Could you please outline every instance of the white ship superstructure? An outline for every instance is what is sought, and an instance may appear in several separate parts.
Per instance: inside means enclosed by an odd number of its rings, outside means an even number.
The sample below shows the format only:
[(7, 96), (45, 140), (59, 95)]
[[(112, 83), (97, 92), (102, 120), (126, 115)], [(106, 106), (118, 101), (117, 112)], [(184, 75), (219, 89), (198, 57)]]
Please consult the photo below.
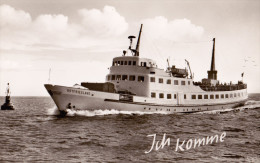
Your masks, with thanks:
[(119, 57), (115, 57), (110, 68), (110, 72), (106, 77), (106, 83), (90, 83), (84, 82), (77, 86), (70, 87), (47, 84), (44, 85), (61, 112), (66, 113), (67, 109), (84, 110), (102, 110), (113, 109), (121, 111), (161, 112), (171, 113), (186, 112), (195, 112), (208, 110), (223, 109), (239, 106), (244, 104), (248, 97), (247, 92), (247, 85), (240, 81), (236, 84), (219, 84), (217, 77), (217, 72), (215, 69), (215, 39), (213, 39), (213, 46), (211, 68), (208, 72), (208, 78), (202, 80), (202, 82), (194, 82), (188, 61), (186, 61), (190, 72), (188, 73), (187, 69), (179, 69), (174, 66), (170, 67), (170, 65), (166, 70), (158, 68), (156, 62), (150, 59), (139, 57), (139, 48), (142, 29), (142, 24), (141, 26), (136, 47), (135, 49), (132, 49), (132, 40), (136, 37), (132, 36), (129, 36), (130, 44), (128, 51), (132, 55), (126, 55), (127, 51), (123, 51), (123, 55)]

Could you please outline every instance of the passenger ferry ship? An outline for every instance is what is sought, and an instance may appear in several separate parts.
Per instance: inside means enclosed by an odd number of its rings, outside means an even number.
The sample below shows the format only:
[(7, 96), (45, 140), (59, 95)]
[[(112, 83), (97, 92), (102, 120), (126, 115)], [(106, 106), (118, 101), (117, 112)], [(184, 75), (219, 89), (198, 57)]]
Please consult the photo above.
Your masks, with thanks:
[(165, 70), (158, 68), (154, 60), (139, 57), (139, 48), (142, 30), (142, 24), (137, 41), (136, 48), (132, 48), (132, 43), (135, 36), (129, 36), (130, 41), (130, 45), (127, 51), (123, 51), (123, 55), (114, 58), (110, 68), (110, 72), (106, 77), (106, 83), (92, 83), (82, 82), (81, 85), (76, 85), (71, 87), (47, 84), (44, 85), (53, 100), (62, 114), (66, 114), (68, 109), (83, 110), (103, 110), (114, 109), (120, 111), (158, 112), (167, 113), (186, 113), (231, 108), (243, 105), (248, 98), (247, 89), (247, 85), (240, 81), (236, 84), (219, 84), (217, 77), (217, 71), (215, 68), (215, 37), (213, 41), (211, 68), (208, 72), (208, 77), (199, 82), (194, 82), (188, 60), (186, 61), (189, 69), (189, 74), (187, 68), (183, 69), (176, 68), (175, 66), (169, 67)]

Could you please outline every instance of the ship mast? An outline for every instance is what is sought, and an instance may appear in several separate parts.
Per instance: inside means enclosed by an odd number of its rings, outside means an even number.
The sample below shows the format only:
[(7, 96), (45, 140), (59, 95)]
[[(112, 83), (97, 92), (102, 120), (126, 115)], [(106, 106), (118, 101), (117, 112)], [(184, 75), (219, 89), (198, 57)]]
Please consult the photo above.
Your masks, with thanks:
[(141, 25), (138, 38), (136, 46), (135, 55), (135, 56), (139, 56), (139, 51), (140, 41), (142, 29), (143, 24), (141, 24)]

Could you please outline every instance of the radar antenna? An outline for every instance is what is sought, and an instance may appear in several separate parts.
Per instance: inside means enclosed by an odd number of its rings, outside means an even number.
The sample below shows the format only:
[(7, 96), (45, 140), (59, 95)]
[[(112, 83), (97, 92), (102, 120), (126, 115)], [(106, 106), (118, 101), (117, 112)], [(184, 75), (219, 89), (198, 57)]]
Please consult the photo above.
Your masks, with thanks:
[[(128, 37), (129, 41), (130, 39), (130, 44), (129, 49), (132, 53), (132, 55), (135, 54), (135, 49), (132, 49), (132, 47), (133, 39), (137, 37), (131, 35), (131, 36)], [(125, 53), (124, 52), (124, 54), (125, 54)]]

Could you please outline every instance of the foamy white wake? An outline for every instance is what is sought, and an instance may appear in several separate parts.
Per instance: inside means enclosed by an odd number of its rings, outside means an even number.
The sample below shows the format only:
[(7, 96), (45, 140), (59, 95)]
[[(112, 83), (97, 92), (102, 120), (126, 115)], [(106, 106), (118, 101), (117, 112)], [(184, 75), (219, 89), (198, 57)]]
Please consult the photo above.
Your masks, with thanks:
[[(87, 110), (77, 110), (67, 109), (67, 115), (65, 116), (86, 116), (90, 117), (94, 116), (111, 115), (122, 114), (129, 115), (138, 114), (136, 115), (153, 114), (168, 114), (170, 113), (162, 112), (150, 112), (132, 111), (119, 111), (114, 109), (100, 110), (89, 111)], [(52, 107), (54, 108), (49, 108), (47, 112), (47, 115), (59, 115), (60, 113), (57, 107)]]
[(165, 112), (149, 112), (133, 111), (119, 111), (114, 109), (108, 110), (96, 110), (92, 111), (82, 110), (74, 110), (68, 109), (67, 112), (68, 110), (67, 116), (86, 116), (90, 117), (94, 116), (109, 115), (123, 114), (127, 115), (131, 115), (136, 114), (136, 115), (153, 114), (168, 114)]
[[(127, 115), (131, 115), (135, 114), (135, 115), (154, 114), (169, 114), (171, 113), (163, 112), (157, 112), (159, 111), (154, 112), (150, 112), (132, 111), (119, 111), (114, 109), (100, 110), (89, 111), (87, 110), (75, 110), (67, 109), (67, 116), (85, 116), (90, 117), (95, 116), (110, 115), (123, 114)], [(195, 114), (217, 114), (234, 111), (234, 112), (246, 110), (251, 109), (260, 108), (260, 101), (256, 101), (250, 100), (252, 101), (247, 101), (245, 105), (241, 107), (233, 108), (221, 109), (219, 110), (207, 111), (192, 113)], [(53, 107), (53, 108), (48, 109), (47, 114), (50, 115), (59, 115), (60, 113), (57, 107)]]

